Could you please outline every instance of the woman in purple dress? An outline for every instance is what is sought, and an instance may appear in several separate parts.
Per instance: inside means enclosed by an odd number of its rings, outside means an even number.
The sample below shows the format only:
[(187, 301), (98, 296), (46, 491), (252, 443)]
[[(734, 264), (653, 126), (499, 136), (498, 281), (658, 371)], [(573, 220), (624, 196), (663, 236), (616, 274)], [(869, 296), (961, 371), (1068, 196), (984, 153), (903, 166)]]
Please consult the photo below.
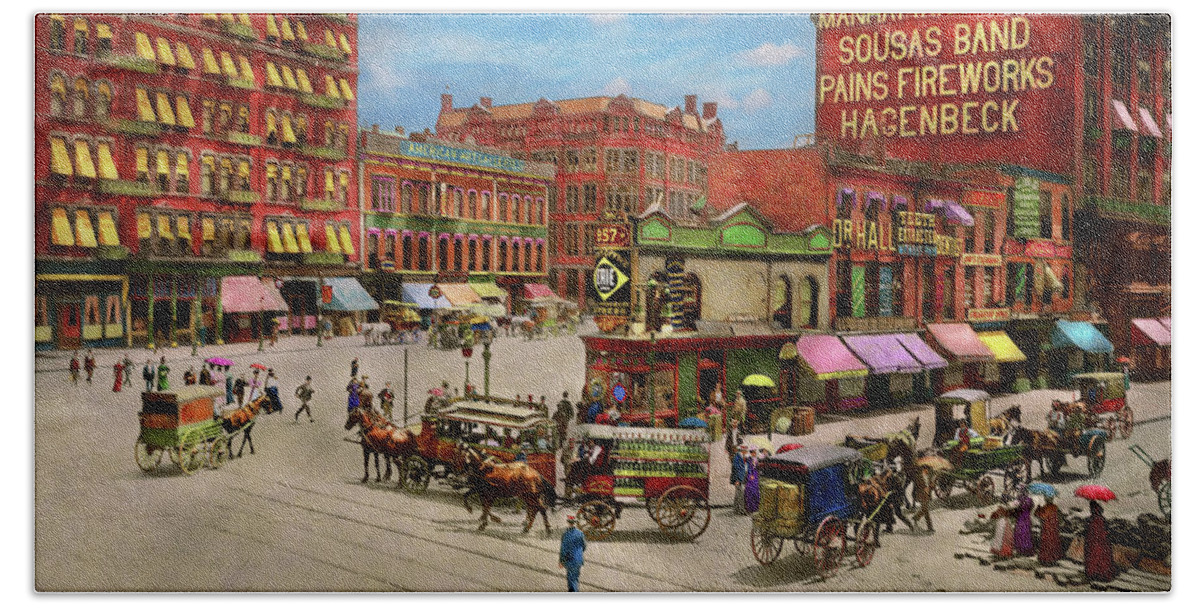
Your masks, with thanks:
[(759, 455), (756, 453), (749, 458), (747, 465), (747, 472), (744, 491), (744, 496), (746, 512), (749, 514), (755, 514), (759, 508), (760, 498), (759, 473), (757, 467), (759, 460)]
[(1014, 536), (1013, 540), (1015, 552), (1019, 555), (1033, 555), (1035, 551), (1032, 532), (1032, 511), (1035, 504), (1026, 489), (1022, 486), (1016, 507), (1013, 511), (1015, 517)]

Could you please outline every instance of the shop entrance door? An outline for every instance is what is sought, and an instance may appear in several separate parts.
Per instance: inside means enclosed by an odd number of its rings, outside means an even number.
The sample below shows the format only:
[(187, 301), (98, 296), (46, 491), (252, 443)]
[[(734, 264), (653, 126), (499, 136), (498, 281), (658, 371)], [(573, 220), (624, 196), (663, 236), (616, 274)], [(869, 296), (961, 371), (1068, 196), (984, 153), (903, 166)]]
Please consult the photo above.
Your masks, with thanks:
[(78, 349), (81, 345), (81, 333), (79, 321), (79, 305), (75, 303), (58, 303), (59, 325), (57, 333), (58, 339), (58, 348), (63, 349)]

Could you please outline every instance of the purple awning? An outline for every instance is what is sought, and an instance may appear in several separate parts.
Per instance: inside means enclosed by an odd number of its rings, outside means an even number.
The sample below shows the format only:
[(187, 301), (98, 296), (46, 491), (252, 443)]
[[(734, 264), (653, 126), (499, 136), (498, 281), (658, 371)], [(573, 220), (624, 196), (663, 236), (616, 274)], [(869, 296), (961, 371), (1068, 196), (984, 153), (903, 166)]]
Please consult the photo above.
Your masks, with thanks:
[(939, 355), (926, 343), (921, 338), (915, 334), (896, 334), (896, 338), (908, 351), (914, 358), (918, 360), (925, 369), (929, 370), (943, 368), (948, 365), (947, 361)]
[(935, 323), (927, 325), (927, 330), (939, 346), (956, 360), (965, 363), (987, 361), (991, 361), (995, 358), (992, 352), (978, 337), (972, 328), (964, 323)]
[(869, 369), (834, 335), (806, 335), (799, 338), (796, 344), (798, 354), (818, 380), (829, 380), (843, 378), (866, 376)]
[(860, 359), (866, 363), (872, 374), (909, 373), (919, 373), (923, 369), (919, 362), (900, 344), (895, 335), (865, 335), (843, 336), (843, 340), (847, 345)]
[(974, 226), (974, 220), (970, 213), (963, 207), (954, 201), (947, 200), (943, 202), (942, 210), (946, 218), (950, 221), (965, 226), (970, 227)]

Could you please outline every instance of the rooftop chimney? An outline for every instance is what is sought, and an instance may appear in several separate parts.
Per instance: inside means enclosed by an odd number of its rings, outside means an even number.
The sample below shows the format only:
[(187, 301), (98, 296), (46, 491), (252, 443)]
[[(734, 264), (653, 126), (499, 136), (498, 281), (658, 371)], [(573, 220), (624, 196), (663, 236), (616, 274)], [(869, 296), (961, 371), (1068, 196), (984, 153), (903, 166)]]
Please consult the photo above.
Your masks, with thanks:
[(379, 125), (377, 124), (372, 124), (372, 133), (378, 134), (379, 132)]
[(398, 135), (402, 135), (401, 136), (405, 134), (405, 129), (401, 126), (396, 125), (398, 126), (395, 127), (395, 131)]
[(450, 112), (453, 108), (453, 99), (452, 94), (447, 93), (441, 95), (441, 112)]
[(479, 103), (481, 107), (491, 109), (493, 101), (491, 97), (480, 97)]
[(684, 113), (686, 114), (695, 115), (697, 112), (697, 95), (691, 94), (693, 95), (685, 95), (685, 106)]
[(703, 119), (708, 120), (716, 118), (718, 105), (717, 102), (705, 102), (703, 105)]

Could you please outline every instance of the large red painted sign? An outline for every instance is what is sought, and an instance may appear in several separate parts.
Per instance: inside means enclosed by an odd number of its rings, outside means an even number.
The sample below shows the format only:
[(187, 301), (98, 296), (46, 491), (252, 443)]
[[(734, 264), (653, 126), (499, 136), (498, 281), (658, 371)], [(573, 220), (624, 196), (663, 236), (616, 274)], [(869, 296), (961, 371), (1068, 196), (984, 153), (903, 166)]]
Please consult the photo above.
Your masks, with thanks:
[(824, 14), (815, 16), (818, 40), (816, 127), (818, 134), (853, 149), (868, 140), (885, 140), (889, 155), (913, 160), (958, 163), (995, 161), (1071, 176), (1073, 172), (1073, 136), (1076, 106), (1074, 81), (1079, 64), (1080, 17), (1062, 15), (969, 14)]

